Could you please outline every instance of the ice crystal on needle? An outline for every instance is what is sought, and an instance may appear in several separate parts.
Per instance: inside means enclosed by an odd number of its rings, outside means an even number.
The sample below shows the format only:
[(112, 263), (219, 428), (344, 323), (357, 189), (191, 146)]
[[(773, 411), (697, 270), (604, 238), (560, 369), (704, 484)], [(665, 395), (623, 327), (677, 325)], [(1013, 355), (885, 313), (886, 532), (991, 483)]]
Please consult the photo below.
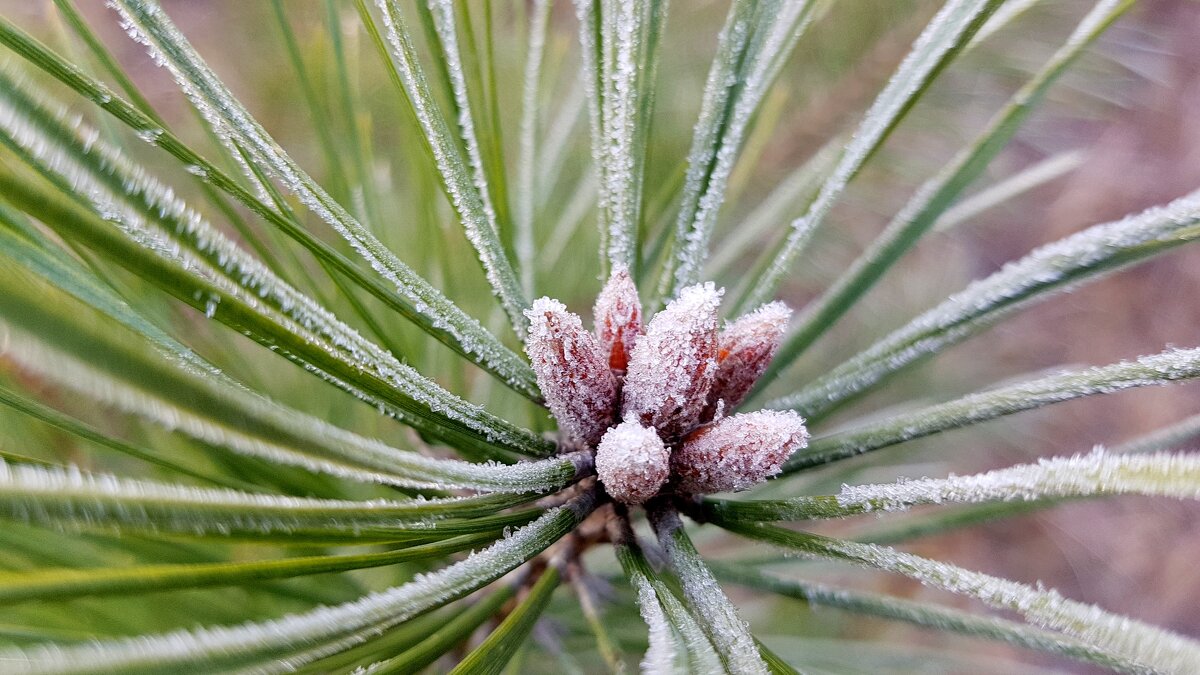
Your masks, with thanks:
[(628, 270), (618, 265), (595, 302), (595, 337), (583, 331), (581, 319), (555, 300), (540, 298), (526, 314), (531, 322), (526, 348), (551, 411), (567, 438), (595, 448), (595, 464), (599, 479), (613, 499), (628, 504), (640, 504), (665, 491), (690, 495), (746, 489), (777, 473), (790, 454), (805, 445), (808, 435), (801, 417), (793, 412), (761, 411), (713, 421), (721, 410), (741, 403), (778, 349), (791, 311), (781, 303), (770, 303), (729, 324), (719, 334), (717, 312), (723, 291), (710, 283), (688, 287), (643, 327), (640, 299)]
[(970, 503), (1076, 497), (1106, 494), (1135, 494), (1200, 499), (1200, 454), (1173, 454), (1162, 452), (1145, 455), (1111, 455), (1098, 445), (1091, 453), (1067, 457), (1041, 458), (1031, 464), (1021, 464), (980, 474), (934, 479), (904, 480), (889, 484), (845, 486), (836, 497), (840, 505), (892, 511), (904, 510), (920, 504)]

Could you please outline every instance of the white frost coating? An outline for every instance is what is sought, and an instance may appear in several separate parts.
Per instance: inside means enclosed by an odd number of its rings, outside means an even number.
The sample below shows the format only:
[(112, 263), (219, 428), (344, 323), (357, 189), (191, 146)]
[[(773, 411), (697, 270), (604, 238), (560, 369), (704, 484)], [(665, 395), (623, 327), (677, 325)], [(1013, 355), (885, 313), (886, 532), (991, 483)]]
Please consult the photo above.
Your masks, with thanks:
[(1051, 292), (1065, 292), (1133, 260), (1200, 237), (1200, 190), (1166, 204), (1108, 223), (1092, 226), (1078, 233), (1039, 248), (988, 277), (978, 280), (868, 348), (797, 394), (771, 403), (769, 407), (793, 407), (802, 411), (818, 409), (868, 388), (893, 371), (956, 343), (1008, 315), (1049, 296)]
[(203, 488), (119, 477), (111, 474), (84, 472), (75, 467), (62, 468), (9, 464), (0, 459), (0, 508), (8, 517), (31, 522), (130, 525), (192, 533), (249, 530), (259, 532), (284, 532), (303, 527), (334, 527), (347, 530), (369, 527), (436, 529), (438, 520), (455, 516), (455, 508), (470, 508), (479, 498), (416, 499), (405, 502), (381, 499), (360, 501), (308, 498), (250, 493), (229, 489)]
[(204, 62), (157, 4), (148, 0), (109, 0), (123, 17), (123, 26), (132, 39), (146, 46), (155, 62), (169, 70), (179, 86), (234, 156), (241, 159), (243, 150), (267, 173), (276, 177), (312, 211), (344, 237), (374, 270), (394, 285), (399, 295), (434, 328), (445, 333), (465, 354), (474, 355), (512, 385), (523, 391), (524, 364), (474, 319), (463, 312), (436, 289), (405, 265), (299, 167), (237, 100)]
[[(661, 291), (666, 295), (676, 295), (682, 288), (695, 281), (705, 253), (700, 247), (706, 234), (693, 229), (700, 201), (706, 190), (707, 176), (717, 154), (722, 148), (720, 136), (728, 102), (736, 83), (735, 63), (744, 50), (751, 33), (750, 21), (755, 3), (744, 0), (737, 0), (731, 4), (726, 20), (718, 37), (717, 51), (710, 66), (688, 157), (688, 167), (685, 176), (680, 210), (676, 223), (676, 256), (663, 271), (671, 276), (662, 279)], [(670, 264), (676, 265), (672, 272)]]
[(328, 643), (327, 651), (313, 650), (305, 653), (312, 660), (365, 640), (371, 632), (379, 633), (443, 602), (463, 596), (500, 577), (538, 553), (577, 524), (594, 506), (594, 496), (589, 492), (568, 506), (554, 509), (495, 544), (441, 570), (417, 576), (413, 581), (384, 591), (372, 593), (354, 601), (268, 621), (176, 631), (156, 635), (114, 639), (62, 646), (48, 645), (0, 650), (0, 661), (9, 673), (46, 673), (76, 671), (84, 663), (91, 672), (109, 672), (149, 665), (165, 671), (218, 659), (251, 657), (255, 654)]
[(898, 415), (851, 430), (816, 439), (808, 453), (802, 453), (789, 462), (788, 469), (854, 455), (936, 433), (1055, 403), (1092, 395), (1104, 395), (1135, 387), (1166, 385), (1176, 381), (1200, 377), (1200, 348), (1170, 350), (1108, 365), (1066, 372), (981, 392), (912, 412)]
[(618, 384), (594, 336), (583, 328), (582, 320), (558, 301), (545, 297), (535, 301), (526, 314), (530, 323), (526, 345), (526, 351), (531, 361), (547, 403), (561, 430), (578, 443), (592, 448), (615, 421)]
[[(285, 281), (201, 217), (169, 189), (98, 138), (98, 132), (77, 118), (67, 118), (65, 110), (45, 111), (48, 117), (29, 115), (11, 99), (0, 96), (0, 129), (33, 159), (81, 194), (86, 196), (98, 213), (121, 229), (130, 239), (188, 270), (315, 345), (359, 371), (368, 372), (429, 409), (434, 414), (466, 426), (501, 444), (527, 443), (533, 438), (444, 390), (360, 334)], [(215, 314), (219, 309), (219, 297), (207, 299), (206, 312)], [(398, 417), (413, 425), (421, 422), (416, 416), (395, 412)], [(73, 139), (76, 146), (65, 145), (61, 139)], [(48, 133), (47, 124), (59, 125)]]
[(1159, 453), (1147, 455), (1112, 455), (1097, 447), (1091, 454), (1039, 459), (1036, 464), (1025, 464), (975, 475), (903, 481), (891, 484), (844, 486), (836, 498), (842, 507), (870, 510), (899, 511), (921, 504), (968, 503), (991, 501), (1020, 501), (1051, 497), (1068, 497), (1110, 494), (1135, 494), (1200, 500), (1200, 455)]
[(665, 440), (684, 434), (698, 423), (716, 374), (717, 310), (723, 290), (717, 290), (711, 282), (687, 288), (651, 319), (644, 335), (639, 338), (631, 356), (624, 386), (622, 408), (624, 419), (637, 419), (644, 426), (657, 428)]
[(708, 421), (721, 402), (726, 410), (734, 410), (740, 405), (768, 366), (782, 343), (792, 312), (783, 302), (771, 302), (726, 325), (718, 336), (718, 367), (713, 386), (707, 398), (707, 407), (702, 419)]
[(914, 44), (911, 50), (865, 115), (839, 162), (804, 215), (792, 222), (784, 246), (773, 260), (760, 281), (751, 291), (745, 304), (753, 306), (770, 300), (792, 263), (845, 190), (847, 185), (905, 112), (909, 103), (937, 71), (938, 66), (963, 37), (982, 12), (991, 4), (989, 0), (949, 0), (929, 23)]
[[(1089, 44), (1095, 40), (1107, 25), (1133, 4), (1122, 0), (1101, 0), (1085, 17), (1063, 46), (1023, 85), (993, 117), (984, 130), (970, 142), (934, 176), (921, 185), (885, 228), (819, 298), (808, 305), (803, 319), (784, 350), (793, 359), (813, 342), (872, 286), (931, 228), (936, 226), (938, 217), (982, 171), (1009, 141), (1049, 89)], [(1006, 198), (1001, 195), (982, 195), (987, 199)]]
[(653, 588), (645, 577), (638, 572), (630, 576), (637, 593), (637, 600), (639, 611), (649, 630), (648, 637), (648, 647), (639, 665), (643, 673), (650, 675), (672, 675), (677, 672), (676, 665), (675, 634)]
[(394, 1), (379, 0), (389, 42), (393, 49), (393, 56), (413, 110), (423, 130), (453, 205), (460, 218), (468, 239), (476, 249), (487, 278), (519, 337), (523, 339), (525, 324), (521, 314), (527, 305), (499, 239), (499, 230), (473, 119), (465, 76), (458, 45), (454, 7), (448, 0), (429, 0), (428, 5), (442, 49), (440, 54), (449, 76), (451, 88), (458, 114), (457, 122), (471, 171), (469, 176), (458, 150), (450, 138), (450, 131), (429, 89), (419, 65), (413, 57), (412, 46)]
[(712, 575), (688, 542), (681, 544), (679, 538), (687, 536), (682, 531), (682, 524), (675, 511), (651, 513), (651, 517), (660, 542), (681, 585), (692, 611), (721, 656), (727, 670), (736, 675), (745, 674), (764, 675), (769, 672), (749, 631), (748, 625), (741, 618)]
[[(484, 171), (482, 156), (472, 116), (465, 75), (458, 47), (455, 12), (449, 0), (429, 0), (428, 4), (434, 21), (435, 29), (444, 46), (443, 55), (449, 76), (456, 107), (458, 108), (458, 124), (472, 170), (475, 189), (482, 204), (484, 223), (496, 232), (496, 217)], [(395, 26), (389, 26), (389, 30), (394, 30)]]
[(631, 0), (601, 2), (603, 28), (600, 32), (604, 62), (600, 72), (603, 89), (601, 97), (601, 138), (598, 144), (600, 151), (597, 161), (600, 189), (599, 195), (600, 207), (608, 212), (606, 241), (608, 262), (613, 266), (634, 264), (639, 192), (636, 173), (635, 142), (639, 105), (638, 82), (641, 72), (636, 61), (641, 48), (643, 3)]
[(616, 500), (626, 504), (640, 504), (656, 495), (670, 474), (670, 453), (654, 429), (643, 427), (634, 420), (628, 420), (611, 429), (605, 434), (596, 451), (595, 466), (600, 480), (609, 494)]
[(887, 595), (859, 592), (796, 579), (786, 579), (724, 566), (724, 574), (751, 587), (769, 590), (790, 597), (803, 598), (809, 605), (834, 607), (925, 627), (944, 632), (953, 632), (1061, 655), (1139, 675), (1153, 675), (1154, 671), (1144, 668), (1069, 636), (1031, 626), (1012, 620), (982, 615), (929, 603), (902, 599)]
[[(732, 49), (741, 51), (745, 42), (746, 57), (751, 63), (728, 119), (724, 120), (724, 134), (719, 138), (715, 152), (709, 148), (707, 160), (712, 165), (698, 168), (708, 169), (704, 182), (698, 182), (704, 192), (691, 198), (698, 198), (694, 214), (682, 209), (677, 226), (681, 232), (686, 226), (685, 243), (676, 272), (675, 290), (695, 281), (708, 255), (709, 241), (746, 133), (760, 104), (801, 35), (809, 24), (815, 2), (806, 0), (778, 4), (765, 20), (767, 25), (764, 36), (758, 33), (764, 30), (760, 24), (752, 37), (745, 35), (747, 31), (722, 33), (721, 40), (730, 39)], [(714, 102), (727, 98), (731, 89), (730, 82), (738, 80), (727, 72), (727, 65), (719, 62), (725, 46), (721, 44), (705, 87), (720, 85), (719, 93), (714, 91)], [(702, 111), (702, 122), (697, 125), (696, 143), (704, 138), (700, 133), (704, 120)], [(689, 164), (688, 178), (695, 178), (693, 172)], [(710, 94), (705, 88), (705, 105)]]
[(748, 489), (779, 473), (785, 461), (797, 450), (805, 447), (808, 435), (803, 418), (791, 411), (775, 411), (763, 410), (724, 418), (689, 435), (681, 447), (671, 455), (671, 465), (680, 490), (689, 494), (705, 494)]
[(218, 382), (200, 379), (217, 397), (235, 402), (246, 418), (289, 432), (304, 441), (304, 445), (293, 447), (282, 445), (278, 439), (258, 437), (231, 427), (220, 425), (213, 418), (192, 412), (171, 401), (139, 389), (100, 372), (65, 353), (49, 347), (41, 340), (7, 328), (0, 320), (0, 335), (6, 347), (6, 356), (46, 378), (86, 396), (92, 400), (144, 418), (167, 429), (247, 455), (359, 481), (437, 489), (458, 488), (502, 492), (547, 491), (564, 485), (573, 473), (561, 458), (513, 464), (477, 463), (432, 458), (394, 448), (374, 439), (363, 437), (277, 403), (239, 387), (227, 387)]
[(1035, 625), (1065, 633), (1146, 668), (1165, 673), (1192, 673), (1200, 659), (1200, 643), (1164, 629), (1108, 612), (1098, 607), (1066, 599), (1055, 590), (1038, 588), (931, 560), (882, 546), (844, 541), (822, 539), (819, 546), (826, 549), (828, 555), (910, 577), (932, 587), (977, 599), (992, 607), (1016, 612)]
[(374, 673), (383, 672), (385, 668), (389, 665), (386, 660), (356, 667), (349, 675), (374, 675)]
[(626, 266), (615, 262), (610, 277), (597, 297), (593, 310), (595, 333), (611, 369), (618, 375), (624, 375), (628, 365), (628, 360), (642, 332), (642, 309), (637, 288)]
[(662, 607), (673, 627), (682, 639), (687, 651), (688, 660), (687, 664), (693, 673), (718, 673), (725, 672), (725, 668), (712, 643), (701, 628), (696, 619), (670, 589), (660, 582), (656, 587), (657, 595)]

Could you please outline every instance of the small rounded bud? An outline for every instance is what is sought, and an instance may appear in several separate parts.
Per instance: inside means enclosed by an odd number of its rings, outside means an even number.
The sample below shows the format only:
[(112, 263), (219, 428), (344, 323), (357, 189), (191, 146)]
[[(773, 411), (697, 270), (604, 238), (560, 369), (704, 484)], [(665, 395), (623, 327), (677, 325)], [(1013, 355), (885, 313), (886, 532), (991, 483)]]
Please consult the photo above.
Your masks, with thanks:
[(808, 437), (803, 418), (795, 412), (766, 410), (730, 416), (694, 432), (671, 457), (671, 467), (680, 491), (689, 494), (702, 494), (745, 490), (778, 473), (787, 459), (797, 450), (806, 446)]
[(686, 288), (664, 309), (654, 316), (633, 349), (624, 386), (622, 408), (624, 419), (636, 419), (644, 426), (656, 428), (664, 439), (678, 438), (698, 424), (716, 373), (717, 337), (717, 310), (723, 290), (716, 290), (711, 282)]
[(636, 286), (626, 266), (620, 265), (614, 267), (609, 279), (598, 296), (594, 308), (595, 331), (603, 353), (607, 355), (611, 369), (620, 376), (625, 373), (630, 355), (642, 330), (642, 309)]
[(711, 420), (719, 401), (724, 401), (726, 411), (732, 411), (743, 401), (767, 367), (782, 343), (792, 312), (783, 302), (773, 302), (762, 306), (727, 325), (718, 338), (718, 367), (714, 382), (708, 396), (708, 405), (702, 419)]
[(669, 476), (670, 468), (670, 453), (655, 430), (641, 426), (635, 421), (627, 421), (607, 431), (596, 450), (595, 463), (597, 473), (606, 490), (615, 500), (627, 504), (640, 504), (656, 495)]
[(549, 408), (561, 428), (570, 438), (593, 447), (614, 422), (617, 392), (617, 382), (593, 335), (584, 329), (580, 317), (568, 311), (561, 302), (544, 297), (535, 301), (525, 314), (530, 320), (530, 329), (525, 348), (537, 377), (538, 384)]

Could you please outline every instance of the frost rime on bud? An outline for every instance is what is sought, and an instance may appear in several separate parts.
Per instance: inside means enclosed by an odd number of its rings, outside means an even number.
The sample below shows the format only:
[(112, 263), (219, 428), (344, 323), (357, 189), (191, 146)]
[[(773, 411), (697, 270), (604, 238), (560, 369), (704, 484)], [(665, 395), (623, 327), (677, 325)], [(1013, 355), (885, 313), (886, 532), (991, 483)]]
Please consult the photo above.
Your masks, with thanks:
[(615, 266), (609, 279), (598, 296), (594, 308), (595, 331), (603, 353), (607, 356), (611, 368), (617, 375), (623, 375), (636, 342), (642, 331), (642, 309), (637, 289), (626, 266)]
[(537, 377), (537, 382), (560, 429), (573, 439), (593, 447), (614, 422), (617, 391), (617, 382), (593, 335), (584, 329), (580, 318), (558, 301), (544, 297), (535, 301), (525, 314), (530, 320), (530, 329), (525, 348)]
[(727, 411), (732, 411), (741, 403), (768, 366), (781, 344), (792, 313), (790, 308), (780, 302), (773, 302), (762, 306), (727, 325), (719, 336), (717, 361), (719, 365), (713, 386), (708, 396), (708, 404), (702, 419), (711, 420), (719, 402), (723, 400)]
[(728, 417), (712, 425), (698, 430), (686, 439), (682, 447), (671, 455), (671, 466), (682, 493), (701, 494), (745, 490), (778, 473), (793, 452), (807, 445), (808, 434), (801, 417), (793, 411), (775, 411), (765, 410)]
[(653, 317), (632, 352), (624, 386), (622, 412), (624, 418), (638, 420), (644, 426), (657, 428), (664, 439), (672, 439), (685, 433), (698, 424), (716, 373), (717, 333), (717, 310), (723, 290), (716, 290), (712, 283), (685, 288), (668, 306)]
[(610, 495), (616, 500), (626, 504), (639, 504), (656, 495), (668, 477), (670, 469), (670, 453), (654, 429), (646, 428), (632, 420), (624, 422), (608, 431), (600, 442), (595, 457), (596, 470), (601, 481)]

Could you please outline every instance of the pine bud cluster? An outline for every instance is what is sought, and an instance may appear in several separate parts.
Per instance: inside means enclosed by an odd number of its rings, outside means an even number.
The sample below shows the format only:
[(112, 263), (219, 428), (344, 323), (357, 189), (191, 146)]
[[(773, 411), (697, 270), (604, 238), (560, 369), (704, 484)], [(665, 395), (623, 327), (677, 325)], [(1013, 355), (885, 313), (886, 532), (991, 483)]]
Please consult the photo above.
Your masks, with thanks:
[(585, 330), (581, 319), (556, 300), (541, 297), (526, 313), (531, 323), (526, 348), (547, 403), (568, 443), (596, 448), (596, 473), (614, 500), (637, 505), (663, 492), (699, 494), (747, 489), (778, 473), (790, 455), (806, 445), (808, 436), (802, 417), (791, 411), (763, 411), (722, 416), (742, 403), (775, 354), (783, 338), (791, 312), (782, 302), (766, 304), (720, 329), (717, 314), (723, 292), (709, 283), (688, 287), (644, 325), (640, 299), (628, 269), (615, 269), (594, 306), (594, 333)]

